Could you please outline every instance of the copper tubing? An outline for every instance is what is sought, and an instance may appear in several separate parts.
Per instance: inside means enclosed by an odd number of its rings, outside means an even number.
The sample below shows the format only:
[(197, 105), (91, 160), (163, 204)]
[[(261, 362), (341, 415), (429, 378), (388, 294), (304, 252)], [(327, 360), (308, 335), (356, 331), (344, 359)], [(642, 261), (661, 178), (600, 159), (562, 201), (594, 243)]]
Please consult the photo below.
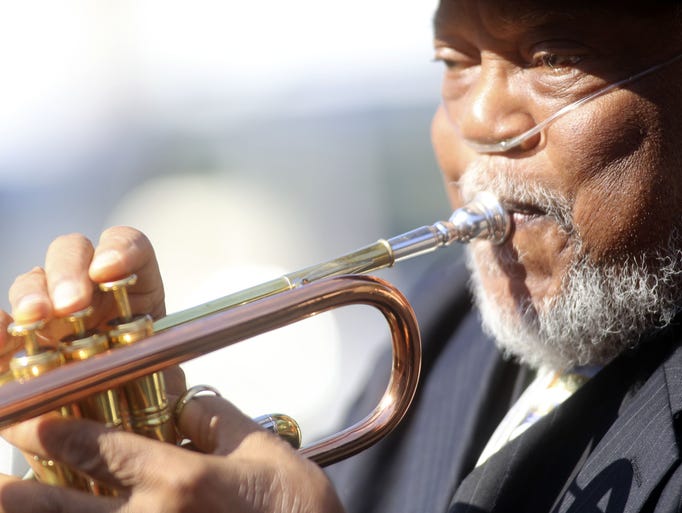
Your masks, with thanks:
[(129, 346), (107, 351), (86, 360), (61, 367), (24, 383), (10, 382), (0, 388), (0, 428), (81, 400), (89, 395), (121, 385), (135, 379), (258, 335), (335, 308), (356, 304), (363, 304), (378, 308), (390, 326), (394, 351), (391, 377), (383, 398), (372, 413), (356, 424), (337, 434), (300, 449), (305, 456), (322, 465), (328, 465), (362, 451), (390, 432), (404, 416), (415, 393), (420, 370), (421, 352), (418, 326), (412, 308), (401, 293), (385, 281), (370, 276), (344, 276), (320, 280), (292, 290), (261, 299), (249, 304), (213, 314), (199, 320), (175, 326)]

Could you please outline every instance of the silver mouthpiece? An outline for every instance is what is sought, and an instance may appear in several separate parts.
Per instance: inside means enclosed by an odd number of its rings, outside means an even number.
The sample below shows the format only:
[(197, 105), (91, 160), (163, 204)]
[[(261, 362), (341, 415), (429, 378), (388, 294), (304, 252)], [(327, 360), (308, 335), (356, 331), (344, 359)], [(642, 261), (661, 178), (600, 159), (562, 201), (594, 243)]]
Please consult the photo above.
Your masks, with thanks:
[(453, 212), (449, 220), (454, 232), (453, 240), (466, 243), (475, 238), (489, 239), (493, 244), (502, 244), (509, 235), (511, 230), (510, 217), (495, 196), (487, 192), (479, 192), (471, 202)]
[(510, 217), (495, 196), (487, 192), (480, 192), (468, 203), (454, 212), (448, 221), (439, 221), (429, 226), (424, 226), (390, 239), (386, 240), (392, 251), (396, 262), (435, 250), (440, 247), (447, 246), (454, 242), (467, 243), (476, 238), (489, 240), (495, 244), (500, 244), (505, 241), (511, 230), (511, 224)]
[(347, 274), (367, 273), (391, 266), (400, 261), (437, 250), (456, 241), (465, 243), (477, 238), (490, 240), (493, 244), (501, 244), (509, 235), (511, 228), (510, 217), (494, 196), (489, 193), (483, 192), (476, 195), (473, 200), (454, 212), (448, 221), (439, 221), (431, 225), (421, 227), (388, 239), (381, 239), (375, 243), (333, 259), (287, 274), (265, 283), (167, 316), (155, 322), (154, 327), (155, 333), (173, 326), (264, 297), (295, 288), (320, 279)]

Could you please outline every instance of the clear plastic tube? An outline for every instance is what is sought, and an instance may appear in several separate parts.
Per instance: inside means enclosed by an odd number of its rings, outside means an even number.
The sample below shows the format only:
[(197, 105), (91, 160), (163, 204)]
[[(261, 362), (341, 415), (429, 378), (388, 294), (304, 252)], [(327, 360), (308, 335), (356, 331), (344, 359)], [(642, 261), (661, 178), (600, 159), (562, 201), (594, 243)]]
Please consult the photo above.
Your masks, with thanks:
[[(679, 54), (674, 57), (614, 83), (608, 85), (603, 88), (598, 90), (563, 107), (527, 131), (523, 133), (513, 137), (492, 143), (480, 143), (464, 138), (465, 144), (479, 153), (503, 153), (522, 144), (524, 142), (539, 133), (558, 118), (599, 97), (657, 71), (681, 59), (682, 54)], [(450, 120), (456, 128), (457, 126), (455, 121), (451, 119)], [(447, 106), (444, 111), (448, 113)]]

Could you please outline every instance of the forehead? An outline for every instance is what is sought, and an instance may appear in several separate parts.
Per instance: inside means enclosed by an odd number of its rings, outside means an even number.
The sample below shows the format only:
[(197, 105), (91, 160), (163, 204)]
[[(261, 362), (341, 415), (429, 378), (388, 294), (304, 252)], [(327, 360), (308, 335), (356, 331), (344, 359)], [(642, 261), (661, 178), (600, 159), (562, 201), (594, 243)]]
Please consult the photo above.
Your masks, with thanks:
[(598, 0), (594, 1), (536, 0), (441, 0), (434, 19), (436, 34), (447, 29), (448, 26), (454, 23), (462, 26), (476, 22), (501, 36), (516, 32), (554, 24), (578, 24), (587, 21), (606, 32), (610, 30), (610, 23), (614, 18), (636, 20), (650, 20), (654, 18), (670, 20), (670, 16), (673, 11), (675, 2), (657, 1), (659, 2)]
[[(682, 51), (681, 8), (677, 2), (660, 0), (651, 2), (644, 8), (645, 1), (619, 2), (607, 0), (589, 2), (548, 0), (441, 0), (434, 19), (435, 38), (447, 44), (460, 45), (465, 49), (486, 48), (494, 52), (514, 52), (521, 48), (527, 48), (540, 41), (561, 40), (571, 40), (591, 49), (592, 54), (614, 59), (612, 64), (625, 68), (650, 65)], [(615, 63), (618, 59), (626, 62)]]

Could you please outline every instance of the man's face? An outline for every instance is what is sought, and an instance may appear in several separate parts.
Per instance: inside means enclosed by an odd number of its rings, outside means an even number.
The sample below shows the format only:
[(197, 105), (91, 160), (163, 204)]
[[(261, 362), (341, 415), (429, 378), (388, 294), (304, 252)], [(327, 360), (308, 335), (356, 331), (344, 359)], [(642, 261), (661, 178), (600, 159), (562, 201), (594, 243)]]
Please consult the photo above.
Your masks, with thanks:
[(503, 0), (442, 0), (435, 18), (436, 58), (444, 61), (443, 102), (433, 121), (433, 141), (453, 206), (458, 207), (476, 189), (492, 189), (513, 214), (515, 230), (509, 241), (499, 248), (480, 241), (471, 250), (483, 290), (502, 310), (520, 315), (546, 310), (565, 290), (567, 273), (581, 260), (597, 267), (620, 266), (634, 259), (646, 264), (647, 256), (668, 241), (672, 228), (680, 224), (682, 209), (682, 161), (680, 154), (682, 99), (682, 62), (677, 62), (635, 82), (589, 102), (562, 117), (520, 147), (504, 153), (484, 155), (473, 151), (465, 142), (492, 143), (522, 133), (570, 103), (605, 86), (682, 53), (678, 22), (671, 7), (638, 11), (593, 3), (584, 8), (543, 8), (543, 2), (507, 2)]

